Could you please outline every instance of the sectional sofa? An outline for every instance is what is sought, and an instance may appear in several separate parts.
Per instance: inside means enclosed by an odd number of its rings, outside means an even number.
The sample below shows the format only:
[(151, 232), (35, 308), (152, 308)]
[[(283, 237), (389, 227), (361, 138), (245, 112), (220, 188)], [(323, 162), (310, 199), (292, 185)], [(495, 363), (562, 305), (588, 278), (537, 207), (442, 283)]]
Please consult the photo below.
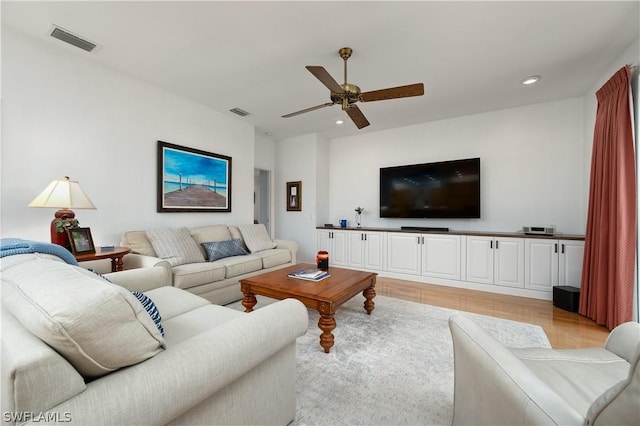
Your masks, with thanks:
[[(0, 258), (2, 289), (2, 358), (1, 381), (3, 425), (68, 423), (86, 425), (205, 424), (261, 424), (286, 425), (294, 420), (296, 409), (295, 391), (296, 339), (307, 331), (309, 313), (301, 302), (291, 299), (280, 301), (248, 314), (213, 304), (184, 290), (169, 286), (161, 286), (147, 291), (141, 296), (116, 283), (120, 277), (124, 286), (137, 281), (134, 276), (125, 272), (108, 274), (113, 283), (81, 267), (72, 265), (51, 254), (31, 253), (12, 255)], [(137, 270), (137, 275), (155, 271)]]
[(224, 305), (242, 299), (239, 283), (241, 279), (265, 272), (285, 267), (296, 263), (296, 256), (299, 246), (297, 242), (286, 240), (271, 239), (264, 225), (258, 224), (233, 226), (214, 225), (192, 228), (187, 227), (154, 229), (143, 231), (127, 231), (122, 235), (121, 245), (131, 248), (131, 253), (125, 256), (125, 268), (136, 267), (142, 265), (158, 267), (169, 263), (171, 274), (171, 286), (183, 289), (200, 296), (216, 304)]

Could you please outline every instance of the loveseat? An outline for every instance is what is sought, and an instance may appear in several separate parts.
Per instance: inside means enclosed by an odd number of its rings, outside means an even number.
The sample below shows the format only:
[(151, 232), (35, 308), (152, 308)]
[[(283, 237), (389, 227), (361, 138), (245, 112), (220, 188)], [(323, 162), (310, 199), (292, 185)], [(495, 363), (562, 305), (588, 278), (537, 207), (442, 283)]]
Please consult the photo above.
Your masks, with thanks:
[(507, 348), (486, 332), (469, 318), (456, 313), (448, 319), (453, 340), (454, 356), (454, 425), (640, 425), (640, 324), (633, 322), (624, 323), (612, 330), (602, 348), (567, 349), (535, 348)]
[[(67, 423), (87, 425), (206, 424), (288, 424), (295, 418), (295, 342), (308, 328), (308, 312), (302, 303), (292, 299), (280, 301), (248, 314), (213, 304), (202, 298), (172, 286), (164, 286), (136, 294), (86, 269), (63, 262), (60, 258), (49, 254), (29, 253), (0, 258), (2, 287), (2, 424), (40, 424)], [(108, 274), (116, 283), (120, 273)], [(122, 273), (125, 282), (134, 275)]]
[[(244, 278), (288, 266), (296, 263), (296, 256), (299, 246), (297, 242), (286, 240), (271, 240), (263, 224), (233, 226), (215, 225), (192, 228), (167, 228), (124, 232), (120, 245), (131, 248), (131, 254), (125, 255), (125, 268), (129, 268), (130, 261), (151, 266), (164, 260), (170, 263), (172, 276), (171, 285), (188, 291), (205, 298), (213, 303), (223, 305), (242, 299), (239, 281)], [(135, 256), (146, 256), (142, 261)]]

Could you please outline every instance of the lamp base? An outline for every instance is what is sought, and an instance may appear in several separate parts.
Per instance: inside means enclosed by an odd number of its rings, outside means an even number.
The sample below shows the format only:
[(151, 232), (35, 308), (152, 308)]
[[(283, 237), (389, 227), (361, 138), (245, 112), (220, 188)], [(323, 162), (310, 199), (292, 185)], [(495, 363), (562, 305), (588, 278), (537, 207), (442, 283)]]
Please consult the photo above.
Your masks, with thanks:
[(61, 209), (55, 212), (55, 216), (50, 225), (50, 230), (51, 242), (69, 249), (71, 248), (66, 231), (67, 226), (63, 226), (63, 232), (58, 232), (57, 230), (56, 223), (63, 222), (61, 223), (67, 222), (69, 223), (75, 220), (75, 214), (72, 210), (64, 208), (66, 209)]

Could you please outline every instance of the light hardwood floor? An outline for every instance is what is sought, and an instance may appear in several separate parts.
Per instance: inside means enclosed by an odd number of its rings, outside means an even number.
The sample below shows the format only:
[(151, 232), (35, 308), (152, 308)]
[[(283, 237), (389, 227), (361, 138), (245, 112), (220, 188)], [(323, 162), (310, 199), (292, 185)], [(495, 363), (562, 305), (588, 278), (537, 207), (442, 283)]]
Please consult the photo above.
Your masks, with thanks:
[(405, 300), (496, 317), (538, 325), (543, 328), (553, 348), (568, 348), (601, 347), (610, 331), (591, 320), (576, 313), (569, 312), (553, 306), (552, 302), (548, 301), (512, 296), (406, 281), (382, 277), (377, 277), (376, 294)]

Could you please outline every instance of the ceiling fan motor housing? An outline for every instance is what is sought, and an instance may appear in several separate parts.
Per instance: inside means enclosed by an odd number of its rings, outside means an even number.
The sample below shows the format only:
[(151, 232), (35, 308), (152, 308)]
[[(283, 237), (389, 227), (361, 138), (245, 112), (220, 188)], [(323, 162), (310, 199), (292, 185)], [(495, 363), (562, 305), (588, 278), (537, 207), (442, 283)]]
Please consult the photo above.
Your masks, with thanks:
[(343, 99), (347, 99), (347, 104), (350, 105), (359, 101), (361, 90), (358, 86), (352, 84), (346, 83), (341, 85), (345, 93), (340, 93), (330, 92), (330, 98), (332, 102), (337, 103), (343, 104)]

